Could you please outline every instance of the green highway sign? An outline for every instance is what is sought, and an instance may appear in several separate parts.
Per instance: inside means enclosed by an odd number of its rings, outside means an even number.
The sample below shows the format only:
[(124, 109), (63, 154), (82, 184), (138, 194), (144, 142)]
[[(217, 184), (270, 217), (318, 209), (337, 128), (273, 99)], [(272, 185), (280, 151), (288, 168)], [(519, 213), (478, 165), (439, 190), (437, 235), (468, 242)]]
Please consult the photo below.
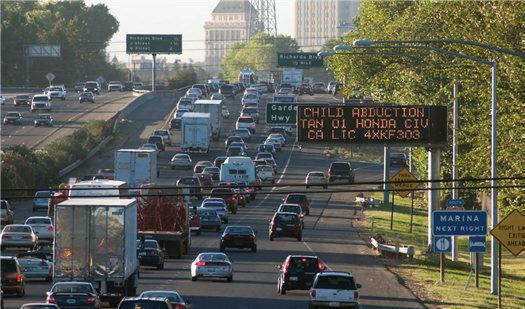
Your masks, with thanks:
[(297, 103), (266, 103), (266, 124), (296, 124), (297, 107)]
[(277, 67), (293, 67), (302, 68), (319, 67), (323, 67), (323, 56), (319, 56), (315, 53), (278, 53), (277, 58)]
[(131, 34), (127, 34), (126, 39), (126, 54), (161, 54), (182, 54), (182, 35), (171, 35)]

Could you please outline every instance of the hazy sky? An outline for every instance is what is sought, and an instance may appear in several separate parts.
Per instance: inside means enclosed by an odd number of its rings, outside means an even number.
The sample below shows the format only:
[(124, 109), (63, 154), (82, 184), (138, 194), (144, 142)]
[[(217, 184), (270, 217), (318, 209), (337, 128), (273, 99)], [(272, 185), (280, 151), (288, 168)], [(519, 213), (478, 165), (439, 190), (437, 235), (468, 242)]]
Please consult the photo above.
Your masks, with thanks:
[[(104, 3), (109, 8), (110, 12), (120, 23), (119, 31), (113, 36), (107, 49), (111, 56), (116, 56), (121, 61), (128, 61), (128, 56), (126, 52), (126, 34), (182, 34), (183, 41), (182, 54), (173, 56), (159, 55), (158, 57), (167, 57), (170, 62), (179, 59), (186, 63), (190, 58), (196, 61), (204, 61), (204, 22), (212, 20), (212, 12), (220, 0), (138, 0), (109, 0), (97, 1), (85, 0), (86, 4)], [(275, 0), (277, 21), (277, 30), (279, 34), (293, 36), (294, 26), (294, 0)]]

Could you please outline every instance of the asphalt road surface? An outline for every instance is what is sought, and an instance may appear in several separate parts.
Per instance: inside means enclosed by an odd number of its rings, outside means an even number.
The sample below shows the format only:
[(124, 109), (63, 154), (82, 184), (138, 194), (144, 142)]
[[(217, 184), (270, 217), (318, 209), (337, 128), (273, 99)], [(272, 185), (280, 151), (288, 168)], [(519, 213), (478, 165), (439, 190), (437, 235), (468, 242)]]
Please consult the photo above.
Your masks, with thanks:
[[(2, 122), (4, 115), (11, 111), (19, 111), (22, 115), (22, 125), (5, 125), (2, 123), (1, 145), (13, 145), (24, 144), (31, 148), (39, 149), (43, 148), (46, 144), (59, 137), (69, 135), (80, 128), (82, 125), (90, 119), (109, 119), (119, 110), (130, 102), (134, 97), (131, 92), (109, 92), (105, 91), (100, 94), (95, 96), (95, 104), (87, 102), (80, 104), (78, 99), (79, 94), (72, 91), (67, 92), (66, 100), (56, 99), (52, 100), (52, 112), (36, 111), (32, 114), (30, 106), (15, 106), (13, 103), (17, 94), (25, 94), (25, 93), (3, 94), (6, 98), (6, 104), (2, 106)], [(34, 127), (34, 119), (39, 114), (49, 114), (53, 117), (54, 127)]]
[[(193, 234), (190, 254), (178, 260), (167, 260), (163, 271), (142, 267), (139, 292), (150, 290), (176, 290), (191, 304), (189, 308), (231, 309), (308, 308), (308, 291), (288, 291), (286, 295), (277, 294), (277, 277), (278, 271), (275, 267), (283, 262), (286, 256), (292, 254), (317, 255), (329, 270), (350, 272), (363, 287), (360, 291), (360, 306), (367, 309), (384, 308), (424, 308), (413, 294), (400, 284), (394, 275), (387, 271), (375, 254), (358, 235), (351, 222), (360, 218), (360, 214), (351, 203), (355, 198), (356, 193), (329, 193), (343, 189), (365, 189), (371, 186), (357, 184), (353, 185), (332, 186), (327, 189), (312, 187), (307, 191), (303, 184), (307, 173), (313, 170), (327, 171), (331, 161), (323, 154), (324, 148), (309, 145), (301, 150), (294, 143), (295, 133), (276, 157), (279, 173), (275, 187), (268, 187), (258, 192), (257, 198), (233, 215), (229, 215), (229, 225), (248, 225), (258, 232), (258, 251), (252, 254), (249, 250), (227, 249), (226, 254), (234, 261), (234, 274), (232, 283), (220, 280), (190, 282), (190, 262), (201, 252), (219, 251), (220, 232), (205, 231), (199, 236)], [(294, 239), (278, 238), (270, 242), (268, 238), (268, 222), (286, 194), (295, 191), (304, 191), (312, 201), (310, 215), (305, 218), (305, 228), (301, 243)], [(128, 118), (143, 125), (129, 138), (122, 148), (137, 148), (143, 144), (154, 129), (164, 127), (175, 106), (174, 98), (159, 98), (146, 103), (131, 114)], [(210, 153), (206, 155), (192, 156), (193, 161), (206, 160), (213, 161), (215, 157), (225, 155), (224, 140), (233, 127), (241, 108), (240, 98), (226, 102), (231, 114), (230, 119), (223, 120), (221, 141), (212, 142)], [(160, 182), (175, 182), (181, 175), (192, 175), (191, 171), (171, 170), (169, 163), (172, 156), (180, 150), (180, 131), (173, 131), (173, 144), (160, 154), (158, 166), (161, 170)], [(45, 301), (45, 292), (50, 289), (51, 284), (36, 280), (28, 283), (25, 297), (5, 296), (5, 307), (9, 309), (19, 308), (24, 303)], [(382, 164), (351, 162), (356, 169), (356, 182), (380, 181), (382, 177)], [(269, 129), (262, 120), (248, 146), (254, 155), (256, 146), (267, 137)], [(18, 205), (15, 222), (23, 222), (28, 216), (37, 215), (31, 211), (30, 203)], [(313, 97), (303, 96), (300, 100), (326, 101), (335, 99), (327, 95), (317, 95)], [(92, 166), (94, 172), (102, 167), (113, 166), (113, 160), (110, 156), (101, 166)], [(264, 119), (264, 102), (261, 106), (261, 120)], [(1, 254), (12, 254), (16, 251), (6, 251)]]

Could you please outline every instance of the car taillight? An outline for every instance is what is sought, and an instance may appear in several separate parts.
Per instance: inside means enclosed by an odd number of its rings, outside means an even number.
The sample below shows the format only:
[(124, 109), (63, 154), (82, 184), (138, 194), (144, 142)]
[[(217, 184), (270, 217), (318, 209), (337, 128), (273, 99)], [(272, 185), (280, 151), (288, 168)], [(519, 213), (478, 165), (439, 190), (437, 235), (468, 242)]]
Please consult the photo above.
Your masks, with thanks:
[(218, 215), (216, 218), (216, 221), (220, 221), (220, 217)]
[(200, 261), (201, 262), (197, 262), (196, 265), (198, 266), (202, 266), (206, 265), (206, 262)]
[(298, 224), (302, 224), (301, 223), (299, 215), (297, 218), (298, 222)]
[(248, 238), (248, 240), (253, 240), (256, 238), (252, 235), (251, 234)]
[(7, 235), (3, 235), (2, 238), (3, 239), (11, 239), (12, 237)]
[(304, 217), (304, 213), (302, 213), (301, 212), (300, 217)]
[(320, 271), (324, 270), (323, 269), (322, 263), (320, 262), (318, 262), (318, 266)]
[(287, 271), (290, 264), (290, 260), (288, 260), (288, 261), (284, 269), (283, 270), (284, 275)]
[(22, 236), (22, 239), (30, 239), (33, 237), (29, 236)]
[(311, 291), (311, 296), (314, 297), (316, 297), (316, 291), (314, 290)]
[(239, 199), (241, 199), (241, 200), (245, 198), (242, 196), (240, 196)]
[(235, 197), (232, 197), (232, 201), (236, 200), (235, 199)]
[(86, 304), (94, 304), (96, 299), (95, 298), (94, 296), (91, 296), (87, 299)]
[(320, 179), (323, 181), (326, 179), (324, 177)]
[(48, 266), (48, 264), (46, 264), (46, 263), (42, 261), (42, 262), (39, 263), (39, 266)]
[(172, 307), (175, 309), (186, 309), (186, 306), (185, 306), (181, 304), (176, 303), (172, 303)]
[(153, 254), (159, 255), (158, 254), (158, 250), (155, 250), (155, 249), (150, 252)]
[(55, 300), (53, 295), (49, 295), (47, 298), (47, 303), (52, 304), (57, 304), (56, 300)]
[(16, 278), (17, 282), (21, 282), (22, 280), (22, 278), (20, 274), (18, 275), (17, 276), (17, 280)]
[(49, 231), (53, 231), (53, 227), (50, 226), (48, 229)]
[(36, 197), (32, 200), (36, 201), (38, 199)]
[(354, 293), (354, 299), (358, 299), (358, 293), (356, 290)]
[(255, 127), (255, 123), (254, 124), (253, 122), (252, 127)]
[(309, 177), (307, 177), (306, 180), (311, 180), (311, 178)]
[(328, 172), (329, 175), (331, 173), (331, 169), (329, 169)]
[(225, 239), (230, 239), (230, 236), (228, 235), (226, 235), (222, 238)]

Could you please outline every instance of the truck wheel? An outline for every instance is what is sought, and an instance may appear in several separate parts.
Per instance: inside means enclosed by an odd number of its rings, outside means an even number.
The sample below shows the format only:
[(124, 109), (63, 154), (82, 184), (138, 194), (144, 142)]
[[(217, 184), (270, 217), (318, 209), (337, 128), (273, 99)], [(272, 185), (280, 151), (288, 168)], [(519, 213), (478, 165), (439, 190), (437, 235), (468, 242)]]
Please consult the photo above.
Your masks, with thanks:
[(272, 241), (274, 240), (274, 237), (271, 233), (269, 236), (269, 240)]
[(197, 281), (197, 277), (193, 277), (192, 275), (191, 280), (192, 282), (196, 282)]
[(275, 180), (273, 179), (271, 183), (274, 184), (275, 184)]
[(199, 236), (201, 235), (201, 230), (200, 229), (196, 231), (196, 235)]
[(233, 273), (231, 276), (227, 278), (227, 282), (232, 282), (233, 280)]
[(237, 213), (237, 209), (236, 208), (232, 210), (232, 214), (236, 214)]

